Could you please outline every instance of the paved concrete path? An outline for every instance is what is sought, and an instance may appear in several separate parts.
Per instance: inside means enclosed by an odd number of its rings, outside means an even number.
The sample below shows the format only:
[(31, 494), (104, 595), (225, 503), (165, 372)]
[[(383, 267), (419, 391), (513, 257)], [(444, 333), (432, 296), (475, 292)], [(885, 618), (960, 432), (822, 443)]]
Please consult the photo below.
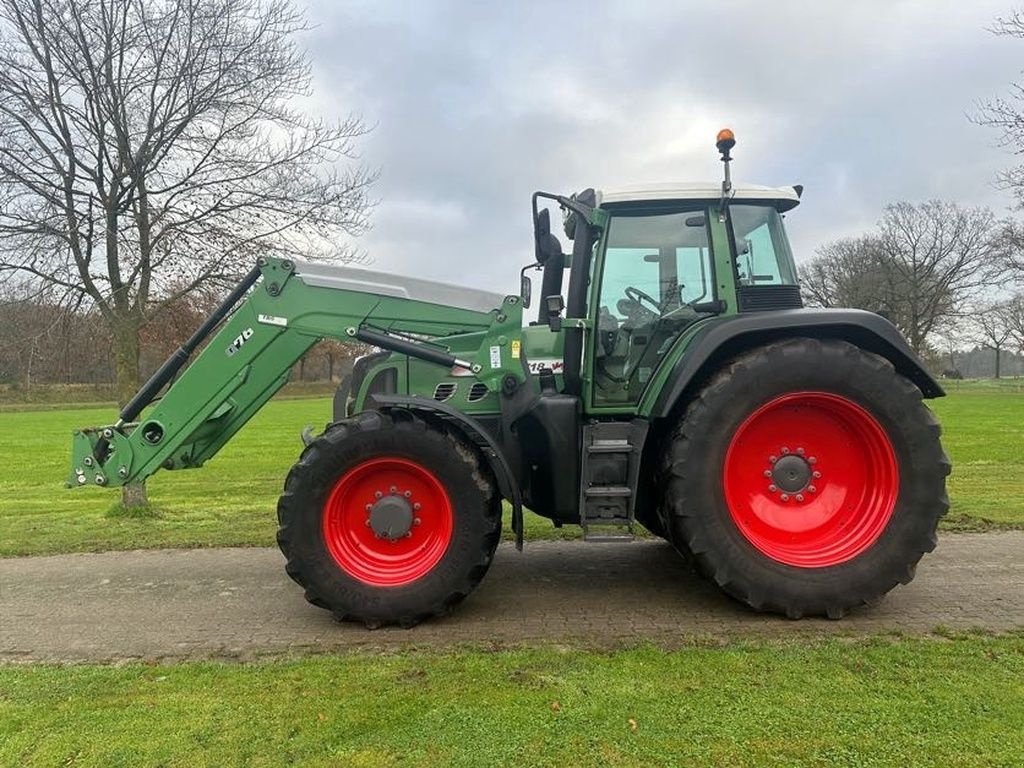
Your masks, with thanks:
[(505, 646), (526, 642), (571, 643), (608, 648), (644, 640), (667, 646), (704, 638), (854, 635), (884, 632), (929, 633), (938, 628), (1004, 630), (1024, 628), (1024, 531), (1011, 533), (944, 536), (937, 551), (923, 560), (915, 581), (892, 592), (878, 607), (862, 609), (841, 621), (813, 620), (793, 621), (749, 612), (685, 569), (678, 555), (664, 542), (642, 541), (630, 543), (528, 542), (522, 555), (503, 543), (484, 584), (448, 617), (405, 630), (394, 628), (369, 631), (360, 626), (336, 623), (328, 613), (306, 604), (299, 588), (284, 575), (281, 553), (270, 549), (241, 549), (119, 552), (0, 560), (0, 660), (107, 661), (127, 659), (240, 658), (359, 648), (434, 647), (464, 644)]

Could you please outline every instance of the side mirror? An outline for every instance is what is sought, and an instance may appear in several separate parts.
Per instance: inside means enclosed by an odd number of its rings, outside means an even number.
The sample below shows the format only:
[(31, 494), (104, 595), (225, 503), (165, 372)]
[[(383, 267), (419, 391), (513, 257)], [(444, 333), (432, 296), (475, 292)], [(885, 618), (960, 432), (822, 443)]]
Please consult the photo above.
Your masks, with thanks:
[(546, 312), (549, 319), (549, 326), (552, 331), (557, 332), (561, 330), (562, 325), (561, 314), (564, 309), (565, 305), (563, 297), (559, 294), (555, 294), (544, 298)]
[(532, 281), (526, 273), (526, 270), (532, 268), (533, 264), (522, 270), (521, 275), (520, 297), (521, 297), (523, 308), (529, 308), (531, 304), (532, 290)]
[(537, 264), (545, 265), (550, 259), (562, 255), (561, 245), (556, 237), (551, 233), (550, 212), (547, 208), (540, 210), (534, 221), (535, 235), (535, 251)]
[(534, 220), (534, 231), (536, 262), (541, 263), (545, 262), (544, 247), (551, 233), (550, 224), (550, 211), (546, 208), (539, 211)]

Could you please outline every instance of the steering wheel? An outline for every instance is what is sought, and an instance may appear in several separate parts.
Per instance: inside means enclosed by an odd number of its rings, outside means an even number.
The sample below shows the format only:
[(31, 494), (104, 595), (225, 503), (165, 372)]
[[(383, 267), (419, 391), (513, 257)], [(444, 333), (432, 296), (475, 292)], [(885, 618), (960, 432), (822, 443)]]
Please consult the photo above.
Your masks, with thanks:
[(660, 303), (648, 294), (641, 290), (633, 286), (628, 286), (624, 291), (625, 296), (637, 304), (647, 303), (654, 308), (656, 314), (660, 316), (662, 312), (662, 307)]

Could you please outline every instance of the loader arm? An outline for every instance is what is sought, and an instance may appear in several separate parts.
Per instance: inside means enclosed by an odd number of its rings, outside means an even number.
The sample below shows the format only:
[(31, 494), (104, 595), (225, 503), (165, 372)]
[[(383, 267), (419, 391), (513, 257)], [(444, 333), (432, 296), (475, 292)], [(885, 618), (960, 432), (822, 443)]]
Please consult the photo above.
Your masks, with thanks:
[[(189, 340), (151, 378), (124, 408), (116, 424), (75, 431), (68, 488), (87, 485), (116, 486), (146, 479), (160, 469), (197, 468), (213, 456), (287, 381), (291, 368), (306, 351), (324, 337), (353, 342), (363, 340), (441, 365), (462, 367), (496, 390), (505, 376), (524, 377), (521, 366), (513, 366), (508, 355), (499, 355), (497, 367), (492, 349), (519, 335), (522, 305), (518, 296), (504, 297), (408, 278), (396, 278), (345, 267), (334, 267), (263, 258)], [(459, 360), (447, 350), (443, 338), (470, 332), (482, 338), (478, 349), (471, 356), (462, 351)], [(186, 368), (191, 353), (213, 333), (212, 339)], [(164, 395), (154, 403), (155, 396), (169, 383)]]

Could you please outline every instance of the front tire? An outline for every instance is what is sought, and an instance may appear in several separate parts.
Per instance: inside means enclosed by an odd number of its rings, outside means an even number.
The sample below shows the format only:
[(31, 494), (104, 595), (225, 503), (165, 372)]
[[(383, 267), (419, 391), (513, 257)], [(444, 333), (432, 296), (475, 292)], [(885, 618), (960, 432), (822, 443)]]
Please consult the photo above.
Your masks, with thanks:
[(389, 624), (411, 626), (428, 617), (445, 614), (477, 586), (489, 567), (500, 536), (501, 502), (494, 483), (473, 446), (442, 425), (431, 424), (403, 410), (389, 414), (371, 411), (332, 425), (306, 448), (288, 476), (278, 506), (278, 543), (287, 560), (286, 572), (305, 589), (306, 598), (313, 604), (332, 611), (338, 619), (360, 621), (371, 627)]
[(712, 378), (688, 408), (665, 453), (664, 515), (675, 546), (693, 557), (700, 571), (726, 592), (757, 610), (782, 613), (793, 618), (817, 614), (837, 619), (856, 606), (877, 601), (897, 584), (911, 581), (920, 558), (935, 547), (938, 520), (949, 509), (944, 480), (951, 466), (939, 443), (939, 423), (924, 405), (918, 388), (897, 373), (887, 360), (841, 341), (798, 338), (773, 343), (741, 355)]

